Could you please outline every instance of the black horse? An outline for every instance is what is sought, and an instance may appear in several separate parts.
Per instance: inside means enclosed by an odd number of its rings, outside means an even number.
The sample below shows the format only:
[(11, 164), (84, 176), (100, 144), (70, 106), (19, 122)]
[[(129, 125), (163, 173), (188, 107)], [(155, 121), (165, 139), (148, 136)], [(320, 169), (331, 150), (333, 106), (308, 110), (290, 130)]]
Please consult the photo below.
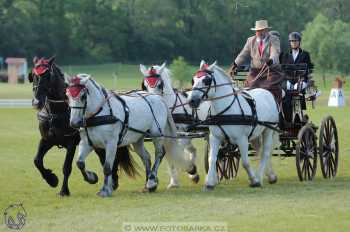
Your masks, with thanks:
[[(34, 161), (35, 165), (40, 172), (42, 176), (51, 187), (56, 187), (58, 184), (58, 178), (51, 170), (44, 168), (43, 159), (47, 152), (54, 146), (66, 149), (66, 155), (63, 167), (63, 172), (64, 178), (61, 190), (59, 193), (60, 196), (69, 196), (70, 192), (68, 186), (68, 179), (71, 173), (73, 160), (76, 148), (80, 141), (79, 131), (69, 126), (70, 110), (65, 93), (67, 85), (63, 74), (59, 68), (54, 62), (54, 58), (46, 59), (33, 58), (34, 67), (28, 76), (29, 81), (33, 83), (33, 97), (32, 104), (34, 108), (38, 110), (37, 116), (39, 123), (39, 128), (41, 137), (36, 155)], [(115, 190), (118, 186), (118, 163), (128, 176), (133, 177), (137, 174), (133, 161), (130, 156), (126, 146), (123, 150), (118, 149), (118, 154), (113, 167), (113, 186)], [(88, 183), (93, 184), (97, 183), (98, 179), (97, 175), (92, 172), (84, 172), (84, 178)], [(102, 149), (95, 149), (101, 163), (103, 166), (105, 158), (105, 151)]]

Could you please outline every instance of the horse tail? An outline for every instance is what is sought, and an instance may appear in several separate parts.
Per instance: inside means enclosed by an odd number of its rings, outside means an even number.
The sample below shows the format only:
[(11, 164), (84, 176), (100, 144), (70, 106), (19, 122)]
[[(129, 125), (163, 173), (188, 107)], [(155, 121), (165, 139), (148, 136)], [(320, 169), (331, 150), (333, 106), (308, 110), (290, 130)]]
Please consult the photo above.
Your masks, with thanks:
[(134, 160), (130, 154), (130, 152), (128, 146), (124, 146), (122, 147), (118, 147), (116, 155), (117, 163), (119, 167), (123, 170), (126, 175), (132, 178), (139, 174), (136, 168), (137, 166), (136, 162)]
[[(184, 151), (186, 146), (177, 139), (171, 138), (165, 138), (164, 141), (164, 146), (167, 156), (166, 156), (168, 160), (176, 166), (187, 171), (192, 170), (194, 165), (192, 164), (191, 160), (189, 160)], [(167, 106), (167, 122), (165, 130), (165, 135), (169, 136), (176, 137), (176, 133), (177, 131), (176, 126), (171, 113)]]

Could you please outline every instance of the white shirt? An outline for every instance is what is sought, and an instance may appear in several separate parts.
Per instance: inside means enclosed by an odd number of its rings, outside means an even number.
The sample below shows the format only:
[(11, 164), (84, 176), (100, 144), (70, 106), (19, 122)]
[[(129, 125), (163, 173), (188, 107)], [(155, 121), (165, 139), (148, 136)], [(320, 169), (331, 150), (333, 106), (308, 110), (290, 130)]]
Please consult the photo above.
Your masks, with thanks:
[(294, 62), (295, 61), (299, 53), (299, 49), (292, 49), (292, 54)]

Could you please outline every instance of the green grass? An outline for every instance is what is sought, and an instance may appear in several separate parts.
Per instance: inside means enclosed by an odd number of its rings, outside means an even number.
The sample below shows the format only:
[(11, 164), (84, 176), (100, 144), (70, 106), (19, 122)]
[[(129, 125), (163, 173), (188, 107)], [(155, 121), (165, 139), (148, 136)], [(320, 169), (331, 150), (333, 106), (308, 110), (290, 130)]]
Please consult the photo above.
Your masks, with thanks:
[[(198, 152), (198, 165), (201, 176), (199, 185), (192, 184), (185, 174), (181, 174), (181, 189), (166, 190), (168, 179), (166, 161), (161, 165), (159, 178), (160, 184), (156, 194), (146, 194), (140, 192), (144, 184), (144, 173), (141, 167), (141, 175), (134, 180), (121, 175), (119, 189), (114, 193), (112, 198), (100, 199), (95, 194), (101, 186), (101, 182), (96, 185), (90, 185), (85, 182), (74, 164), (70, 181), (71, 197), (62, 199), (55, 195), (60, 190), (51, 188), (42, 180), (33, 163), (39, 137), (35, 111), (30, 109), (0, 109), (0, 210), (4, 210), (8, 205), (22, 201), (28, 214), (27, 223), (23, 231), (121, 231), (123, 222), (207, 222), (214, 221), (227, 223), (229, 231), (348, 231), (350, 227), (350, 157), (350, 145), (349, 108), (329, 108), (325, 106), (329, 92), (319, 99), (316, 109), (309, 109), (308, 113), (315, 124), (319, 125), (324, 116), (330, 114), (334, 116), (339, 130), (340, 146), (340, 156), (338, 177), (333, 180), (322, 179), (319, 166), (315, 181), (307, 183), (298, 182), (294, 158), (273, 157), (273, 166), (280, 179), (276, 185), (266, 185), (260, 189), (249, 189), (246, 172), (240, 167), (238, 178), (230, 182), (222, 183), (212, 192), (203, 192), (202, 187), (204, 182), (203, 149), (204, 145), (202, 140), (195, 141)], [(120, 89), (131, 89), (139, 87), (139, 76), (136, 66), (131, 66), (120, 72)], [(61, 167), (64, 159), (64, 151), (56, 148), (49, 152), (45, 160), (45, 166), (51, 168), (62, 179)], [(96, 66), (90, 70), (83, 66), (85, 72), (91, 72), (108, 87), (112, 87), (114, 81), (109, 79), (111, 71), (99, 72)], [(97, 171), (101, 180), (103, 171), (93, 153), (87, 160), (87, 168)], [(10, 231), (1, 224), (0, 231)], [(122, 79), (126, 82), (131, 81), (128, 85), (121, 84)], [(257, 161), (252, 160), (253, 165), (257, 165)], [(129, 80), (127, 75), (132, 68)], [(138, 157), (134, 156), (135, 160), (139, 161)], [(80, 68), (74, 66), (73, 70)]]

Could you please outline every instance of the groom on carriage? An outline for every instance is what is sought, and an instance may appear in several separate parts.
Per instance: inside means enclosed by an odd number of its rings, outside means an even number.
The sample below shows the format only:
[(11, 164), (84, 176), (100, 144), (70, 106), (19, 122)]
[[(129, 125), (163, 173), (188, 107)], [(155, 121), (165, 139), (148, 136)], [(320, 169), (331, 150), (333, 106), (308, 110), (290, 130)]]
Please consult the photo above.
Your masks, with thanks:
[(246, 87), (255, 88), (263, 88), (269, 90), (274, 96), (277, 102), (280, 104), (282, 100), (282, 94), (281, 83), (283, 79), (282, 75), (277, 71), (275, 66), (279, 64), (280, 48), (280, 41), (278, 37), (268, 32), (269, 27), (267, 20), (260, 20), (255, 22), (255, 27), (250, 29), (255, 31), (255, 35), (248, 38), (244, 47), (234, 61), (234, 62), (230, 68), (229, 72), (232, 78), (238, 66), (243, 65), (246, 61), (250, 59), (250, 70), (245, 85)]

